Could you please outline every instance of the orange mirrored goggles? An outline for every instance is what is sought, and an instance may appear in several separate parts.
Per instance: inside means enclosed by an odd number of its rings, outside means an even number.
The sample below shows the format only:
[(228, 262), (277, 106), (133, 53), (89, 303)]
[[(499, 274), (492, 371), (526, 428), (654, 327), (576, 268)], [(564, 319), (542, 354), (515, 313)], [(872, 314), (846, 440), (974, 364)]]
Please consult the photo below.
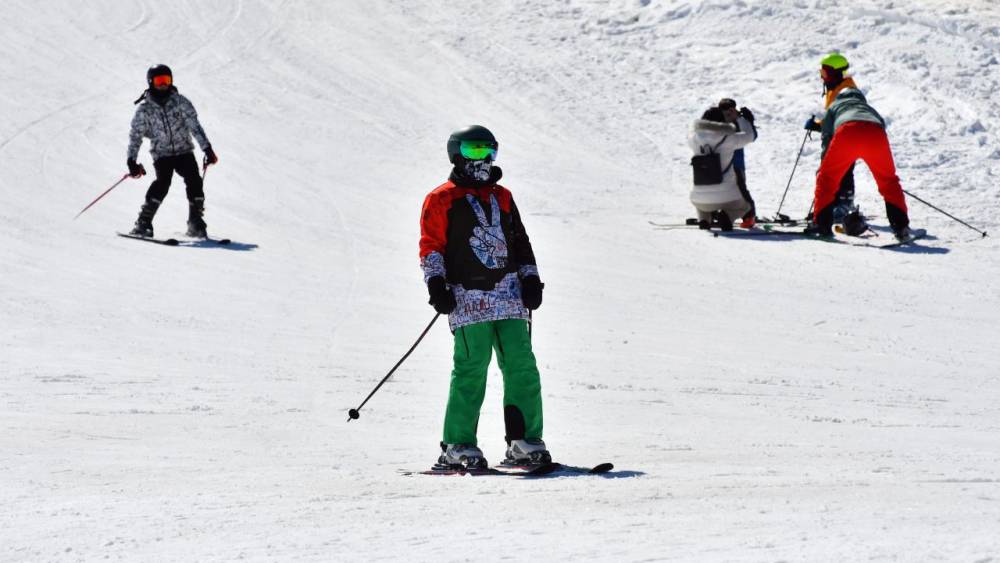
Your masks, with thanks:
[(152, 83), (154, 87), (167, 86), (172, 85), (172, 77), (169, 75), (162, 75), (158, 76), (153, 76)]

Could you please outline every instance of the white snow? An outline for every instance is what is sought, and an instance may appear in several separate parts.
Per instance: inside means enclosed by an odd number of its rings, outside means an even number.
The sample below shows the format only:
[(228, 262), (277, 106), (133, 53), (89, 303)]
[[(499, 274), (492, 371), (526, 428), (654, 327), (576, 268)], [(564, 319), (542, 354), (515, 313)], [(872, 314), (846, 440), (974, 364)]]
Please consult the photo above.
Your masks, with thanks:
[[(722, 239), (694, 230), (655, 231), (646, 221), (681, 221), (690, 215), (687, 128), (706, 106), (727, 95), (756, 110), (761, 137), (746, 151), (750, 186), (762, 215), (776, 211), (803, 136), (804, 119), (822, 108), (816, 63), (827, 50), (844, 49), (859, 84), (886, 119), (904, 188), (991, 234), (1000, 228), (1000, 6), (994, 0), (889, 2), (590, 0), (313, 2), (261, 0), (5, 3), (0, 13), (0, 404), (0, 561), (428, 561), (493, 560), (714, 561), (1000, 561), (1000, 247), (912, 199), (911, 221), (933, 235), (912, 248), (886, 251), (802, 240)], [(450, 369), (450, 334), (441, 322), (353, 423), (346, 418), (432, 319), (416, 258), (422, 197), (446, 178), (445, 140), (451, 131), (472, 122), (489, 126), (500, 139), (499, 160), (533, 241), (547, 292), (533, 329), (544, 389), (547, 442), (558, 460), (579, 464), (613, 461), (610, 476), (541, 479), (403, 477), (397, 471), (427, 468), (436, 456)], [(75, 222), (71, 217), (123, 174), (128, 125), (148, 65), (171, 64), (178, 86), (195, 104), (221, 160), (206, 177), (208, 231), (235, 239), (233, 248), (164, 248), (113, 236), (133, 222), (149, 180), (128, 180)], [(494, 366), (478, 433), (492, 462), (504, 454), (499, 378)], [(820, 142), (808, 141), (782, 212), (802, 217), (809, 205)], [(160, 236), (184, 230), (184, 185), (178, 177), (154, 224)], [(858, 166), (858, 201), (885, 226), (884, 211), (868, 170)]]

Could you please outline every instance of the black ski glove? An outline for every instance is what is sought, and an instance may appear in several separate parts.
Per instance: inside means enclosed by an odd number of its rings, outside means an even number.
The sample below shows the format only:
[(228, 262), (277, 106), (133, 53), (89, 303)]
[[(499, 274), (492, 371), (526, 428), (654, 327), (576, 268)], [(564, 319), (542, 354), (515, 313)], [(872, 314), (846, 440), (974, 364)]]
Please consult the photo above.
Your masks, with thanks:
[(746, 119), (750, 124), (754, 124), (755, 119), (754, 115), (750, 109), (746, 107), (742, 107), (739, 111), (740, 115)]
[(447, 286), (444, 278), (440, 276), (435, 276), (430, 279), (427, 284), (430, 298), (429, 302), (438, 313), (447, 315), (454, 311), (456, 307), (456, 301), (453, 293)]
[(821, 123), (817, 122), (812, 115), (806, 122), (804, 126), (804, 129), (815, 132), (818, 132), (822, 130), (822, 126)]
[(140, 178), (146, 174), (143, 164), (138, 164), (135, 160), (129, 159), (127, 161), (127, 166), (129, 171), (129, 175), (133, 178)]
[(529, 276), (521, 280), (521, 290), (522, 302), (527, 309), (532, 310), (538, 309), (542, 302), (542, 294), (544, 285), (538, 276)]
[(204, 156), (204, 161), (205, 165), (215, 164), (218, 162), (218, 158), (211, 146), (207, 146), (204, 151), (205, 155)]

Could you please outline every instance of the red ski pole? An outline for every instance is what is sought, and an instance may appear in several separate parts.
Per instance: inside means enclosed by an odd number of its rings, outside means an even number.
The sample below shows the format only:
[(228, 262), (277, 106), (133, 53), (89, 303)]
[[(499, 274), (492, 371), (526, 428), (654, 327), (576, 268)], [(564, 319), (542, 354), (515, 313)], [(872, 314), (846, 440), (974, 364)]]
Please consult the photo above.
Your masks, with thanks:
[(101, 194), (94, 200), (79, 212), (74, 218), (74, 220), (84, 213), (86, 211), (126, 179), (129, 178), (129, 174), (127, 172), (125, 175), (109, 188)]

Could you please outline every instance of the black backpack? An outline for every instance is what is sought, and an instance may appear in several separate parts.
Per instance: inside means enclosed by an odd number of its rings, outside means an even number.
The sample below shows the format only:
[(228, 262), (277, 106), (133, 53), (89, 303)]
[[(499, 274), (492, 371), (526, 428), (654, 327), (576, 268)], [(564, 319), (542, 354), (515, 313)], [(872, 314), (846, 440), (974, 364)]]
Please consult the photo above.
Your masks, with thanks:
[[(693, 156), (691, 160), (691, 165), (693, 169), (694, 181), (694, 185), (716, 185), (722, 183), (724, 174), (733, 164), (732, 160), (724, 170), (721, 166), (721, 160), (719, 154), (715, 152), (728, 137), (728, 134), (714, 147), (705, 146), (701, 148), (702, 154)], [(703, 153), (707, 147), (709, 151), (707, 155)]]

